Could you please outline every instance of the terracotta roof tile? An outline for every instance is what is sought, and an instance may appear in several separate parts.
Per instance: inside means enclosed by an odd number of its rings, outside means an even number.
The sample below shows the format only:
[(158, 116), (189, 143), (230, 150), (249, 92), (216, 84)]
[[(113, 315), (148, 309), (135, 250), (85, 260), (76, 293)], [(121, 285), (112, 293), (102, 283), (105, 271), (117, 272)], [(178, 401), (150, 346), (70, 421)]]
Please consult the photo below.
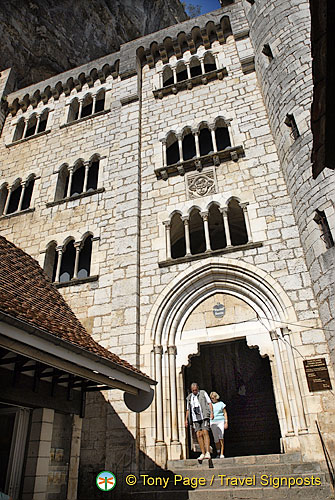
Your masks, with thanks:
[(110, 360), (120, 366), (149, 378), (141, 371), (97, 343), (85, 329), (61, 295), (35, 260), (12, 243), (0, 235), (0, 311), (12, 317), (25, 322), (30, 325), (71, 343), (104, 358)]

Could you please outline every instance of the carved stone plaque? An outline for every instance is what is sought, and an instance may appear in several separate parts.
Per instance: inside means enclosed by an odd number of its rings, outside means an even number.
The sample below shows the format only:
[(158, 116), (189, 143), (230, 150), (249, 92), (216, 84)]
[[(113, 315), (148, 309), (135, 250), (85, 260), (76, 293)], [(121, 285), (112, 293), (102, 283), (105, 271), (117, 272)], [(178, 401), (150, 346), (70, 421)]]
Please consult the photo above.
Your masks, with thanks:
[(186, 181), (186, 187), (189, 200), (190, 199), (199, 198), (213, 194), (217, 193), (217, 185), (215, 173), (215, 169), (207, 169), (200, 173), (188, 174), (185, 179)]
[(330, 381), (329, 374), (325, 358), (318, 358), (316, 359), (312, 359), (304, 360), (304, 366), (309, 389), (310, 392), (317, 391), (327, 390), (331, 390), (332, 386)]

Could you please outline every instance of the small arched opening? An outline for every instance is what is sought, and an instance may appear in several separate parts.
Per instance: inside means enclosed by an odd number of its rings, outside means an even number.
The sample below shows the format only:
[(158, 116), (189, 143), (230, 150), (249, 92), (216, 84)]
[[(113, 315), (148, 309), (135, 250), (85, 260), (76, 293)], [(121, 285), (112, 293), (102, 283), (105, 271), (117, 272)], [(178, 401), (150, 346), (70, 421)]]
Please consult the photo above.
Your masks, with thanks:
[(24, 118), (21, 118), (18, 122), (16, 126), (15, 133), (14, 132), (13, 142), (20, 140), (23, 136), (25, 126), (25, 122)]
[(200, 148), (200, 152), (201, 156), (204, 156), (208, 154), (213, 151), (213, 147), (211, 133), (207, 125), (203, 123), (200, 127), (199, 140)]
[(201, 65), (199, 59), (196, 57), (192, 57), (190, 61), (190, 69), (192, 79), (193, 77), (201, 75), (202, 73)]
[(47, 127), (47, 123), (49, 112), (49, 110), (47, 109), (45, 110), (44, 110), (40, 117), (40, 119), (37, 131), (36, 132), (36, 133), (40, 133), (45, 131)]
[(75, 257), (76, 253), (74, 245), (74, 240), (72, 239), (66, 243), (62, 254), (60, 274), (59, 281), (62, 282), (67, 282), (72, 279), (74, 275)]
[(203, 220), (200, 214), (200, 210), (196, 208), (193, 208), (190, 214), (189, 221), (190, 240), (191, 254), (196, 254), (205, 252), (206, 248), (205, 238), (204, 225)]
[(95, 109), (95, 113), (103, 111), (105, 106), (105, 90), (103, 89), (101, 89), (98, 93), (96, 97)]
[(206, 74), (208, 72), (210, 72), (216, 70), (216, 64), (214, 56), (211, 52), (207, 52), (204, 57), (204, 65)]
[(17, 211), (19, 206), (20, 199), (22, 190), (21, 180), (17, 180), (14, 185), (10, 193), (10, 197), (6, 215), (7, 214), (8, 215)]
[(237, 200), (233, 198), (229, 201), (227, 215), (230, 234), (231, 244), (234, 246), (245, 244), (248, 242), (248, 236), (245, 221), (243, 210)]
[(70, 196), (74, 196), (75, 195), (80, 194), (83, 192), (84, 184), (85, 172), (85, 168), (84, 163), (80, 162), (75, 165), (73, 173), (71, 187), (70, 192)]
[(60, 170), (59, 173), (56, 187), (55, 200), (56, 201), (62, 200), (63, 199), (67, 197), (68, 184), (69, 180), (69, 174), (68, 165), (63, 165)]
[(179, 62), (176, 68), (177, 83), (178, 82), (183, 81), (187, 79), (188, 78), (186, 66), (184, 62)]
[(225, 122), (222, 118), (218, 118), (220, 119), (216, 120), (215, 127), (215, 134), (217, 146), (218, 151), (221, 151), (231, 146), (231, 144), (229, 132), (228, 128)]
[(208, 224), (209, 222), (209, 230), (211, 249), (214, 250), (225, 248), (227, 245), (225, 232), (224, 227), (222, 214), (219, 209), (219, 208), (216, 204), (212, 204), (209, 209)]
[(0, 189), (0, 215), (3, 215), (8, 195), (8, 184), (6, 183), (2, 185)]
[(46, 252), (44, 264), (44, 270), (52, 282), (54, 282), (56, 277), (56, 273), (58, 260), (58, 253), (56, 249), (57, 245), (58, 244), (54, 241), (48, 245)]
[(86, 278), (86, 277), (90, 276), (91, 263), (92, 245), (92, 241), (93, 235), (88, 235), (84, 240), (81, 247), (79, 257), (78, 275), (76, 276), (80, 279)]
[(29, 119), (26, 132), (25, 134), (25, 138), (27, 138), (33, 136), (36, 132), (37, 119), (36, 114), (33, 114)]
[(86, 190), (88, 191), (92, 190), (96, 190), (98, 186), (99, 165), (99, 159), (98, 157), (94, 157), (91, 161), (89, 168), (87, 181), (87, 185)]
[(167, 138), (166, 145), (166, 155), (167, 165), (172, 165), (180, 161), (179, 149), (178, 140), (175, 134), (176, 133), (170, 132)]
[(77, 98), (74, 98), (71, 102), (70, 107), (69, 105), (68, 123), (74, 121), (78, 119), (79, 113), (79, 102)]
[(22, 205), (21, 209), (24, 210), (29, 208), (30, 206), (33, 190), (35, 181), (35, 177), (36, 176), (32, 175), (27, 179), (25, 186), (22, 203)]
[(166, 66), (163, 71), (163, 87), (165, 87), (173, 84), (174, 83), (173, 72), (170, 66)]
[(179, 213), (175, 213), (171, 219), (171, 227), (170, 232), (171, 236), (171, 257), (174, 259), (185, 256), (186, 252), (185, 233), (184, 224)]
[(93, 106), (93, 101), (92, 96), (93, 95), (90, 94), (86, 95), (83, 101), (83, 104), (80, 118), (83, 118), (91, 115), (92, 114)]
[(187, 129), (184, 129), (182, 142), (183, 158), (184, 160), (188, 160), (193, 158), (196, 156), (196, 152), (195, 139), (191, 129), (189, 128), (185, 128)]

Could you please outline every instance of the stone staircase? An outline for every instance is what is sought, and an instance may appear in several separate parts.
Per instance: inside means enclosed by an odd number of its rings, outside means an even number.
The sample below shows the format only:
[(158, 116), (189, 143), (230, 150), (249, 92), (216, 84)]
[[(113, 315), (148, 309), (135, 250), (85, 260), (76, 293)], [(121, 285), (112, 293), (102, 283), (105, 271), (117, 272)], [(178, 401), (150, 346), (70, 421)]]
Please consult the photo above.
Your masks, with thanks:
[[(334, 499), (327, 473), (323, 470), (318, 462), (303, 462), (299, 453), (279, 454), (249, 456), (209, 460), (204, 460), (200, 465), (196, 459), (169, 461), (167, 470), (142, 472), (138, 478), (136, 485), (128, 488), (125, 483), (125, 478), (118, 477), (118, 483), (122, 482), (122, 500), (139, 500), (209, 500), (244, 499), (253, 500), (264, 499), (271, 500), (280, 499), (329, 500)], [(140, 476), (147, 473), (147, 477)], [(291, 481), (291, 488), (287, 485)]]

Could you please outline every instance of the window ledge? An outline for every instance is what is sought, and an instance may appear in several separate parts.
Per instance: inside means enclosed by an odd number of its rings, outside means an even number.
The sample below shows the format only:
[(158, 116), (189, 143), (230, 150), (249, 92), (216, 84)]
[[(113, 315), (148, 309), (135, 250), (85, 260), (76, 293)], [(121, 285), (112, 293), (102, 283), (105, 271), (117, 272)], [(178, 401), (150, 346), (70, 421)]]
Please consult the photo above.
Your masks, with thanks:
[(60, 130), (61, 129), (80, 123), (89, 120), (89, 119), (109, 113), (110, 111), (108, 108), (107, 110), (103, 110), (98, 112), (79, 119), (78, 120), (74, 120), (70, 122), (64, 124), (60, 126)]
[(31, 213), (35, 211), (35, 208), (29, 208), (24, 210), (23, 210), (11, 213), (12, 214), (5, 215), (1, 215), (0, 220), (8, 219), (14, 217), (29, 213)]
[(263, 246), (263, 242), (249, 242), (242, 245), (233, 246), (229, 246), (222, 249), (214, 250), (210, 250), (210, 251), (192, 255), (189, 255), (173, 259), (172, 258), (164, 261), (159, 262), (159, 268), (168, 267), (174, 265), (193, 261), (211, 257), (218, 255), (226, 254), (235, 252), (240, 251), (245, 251), (251, 249), (258, 248)]
[(209, 80), (218, 79), (222, 79), (228, 75), (227, 68), (223, 67), (191, 78), (178, 82), (172, 84), (161, 88), (153, 90), (154, 97), (162, 99), (166, 95), (168, 95), (172, 93), (175, 94), (182, 90), (186, 89), (190, 90), (195, 86), (201, 84), (207, 84)]
[(211, 165), (219, 166), (222, 162), (231, 160), (236, 161), (240, 158), (245, 156), (244, 147), (240, 145), (239, 146), (229, 147), (221, 151), (216, 152), (212, 152), (206, 155), (197, 158), (197, 157), (170, 165), (156, 169), (155, 168), (155, 173), (158, 179), (161, 178), (165, 180), (171, 175), (184, 175), (186, 172), (194, 170), (202, 171), (204, 167)]
[(32, 135), (32, 136), (20, 139), (11, 143), (4, 145), (8, 148), (28, 141), (48, 134), (51, 132), (51, 129), (47, 129), (49, 130), (46, 130), (37, 134)]
[(69, 281), (65, 282), (61, 282), (57, 283), (55, 282), (53, 283), (56, 288), (60, 288), (78, 285), (91, 282), (97, 281), (99, 277), (98, 275), (92, 275), (94, 276), (89, 276), (85, 278), (82, 278), (72, 279)]
[(105, 191), (104, 187), (78, 194), (58, 200), (51, 202), (46, 203), (46, 207), (51, 207), (65, 203), (69, 201), (72, 201), (90, 196), (92, 196), (95, 194), (101, 193)]

